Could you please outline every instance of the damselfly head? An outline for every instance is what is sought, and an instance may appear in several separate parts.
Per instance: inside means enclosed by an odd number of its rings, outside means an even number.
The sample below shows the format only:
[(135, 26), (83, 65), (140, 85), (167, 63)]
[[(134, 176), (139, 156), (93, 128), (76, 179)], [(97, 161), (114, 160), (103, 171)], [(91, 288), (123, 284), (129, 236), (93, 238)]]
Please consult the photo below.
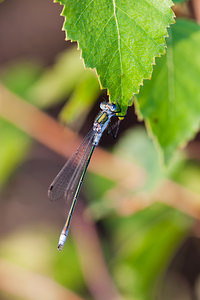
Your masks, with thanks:
[(100, 105), (101, 110), (106, 111), (116, 112), (117, 110), (117, 105), (113, 103), (102, 102)]

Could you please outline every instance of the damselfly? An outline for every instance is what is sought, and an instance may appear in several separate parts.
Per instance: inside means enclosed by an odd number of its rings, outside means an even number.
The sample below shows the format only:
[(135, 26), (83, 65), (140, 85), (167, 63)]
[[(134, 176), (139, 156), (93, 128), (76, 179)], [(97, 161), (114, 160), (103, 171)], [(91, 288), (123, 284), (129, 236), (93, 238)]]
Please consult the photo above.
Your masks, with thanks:
[(61, 170), (55, 178), (49, 188), (48, 193), (50, 199), (55, 200), (64, 198), (71, 203), (67, 218), (65, 224), (61, 233), (58, 245), (58, 250), (62, 250), (66, 240), (68, 233), (72, 216), (77, 199), (84, 177), (91, 158), (94, 150), (99, 143), (103, 133), (109, 124), (112, 117), (117, 116), (119, 117), (120, 110), (117, 109), (117, 105), (112, 103), (108, 103), (102, 102), (100, 106), (101, 111), (93, 123), (93, 127), (86, 136), (74, 155), (69, 159)]

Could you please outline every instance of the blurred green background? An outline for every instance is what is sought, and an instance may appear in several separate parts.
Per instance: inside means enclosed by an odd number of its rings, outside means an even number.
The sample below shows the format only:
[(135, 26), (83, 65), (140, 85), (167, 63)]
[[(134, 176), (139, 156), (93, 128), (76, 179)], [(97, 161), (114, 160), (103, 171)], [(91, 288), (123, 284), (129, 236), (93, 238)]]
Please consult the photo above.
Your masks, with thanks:
[[(107, 149), (110, 153), (131, 164), (139, 166), (145, 173), (144, 182), (139, 182), (137, 188), (128, 184), (127, 188), (110, 178), (105, 178), (101, 175), (88, 172), (79, 199), (73, 219), (69, 238), (62, 253), (56, 250), (59, 235), (65, 220), (65, 203), (51, 203), (47, 197), (47, 189), (52, 180), (64, 163), (65, 159), (35, 140), (5, 119), (4, 110), (1, 106), (2, 86), (0, 86), (0, 277), (0, 299), (32, 299), (36, 300), (71, 299), (88, 299), (109, 300), (113, 299), (154, 300), (200, 300), (200, 184), (200, 151), (199, 134), (184, 150), (178, 151), (169, 166), (165, 167), (161, 164), (157, 150), (152, 141), (147, 135), (143, 124), (138, 122), (133, 107), (129, 109), (126, 119), (122, 123), (117, 141), (105, 134), (100, 145)], [(12, 92), (66, 126), (83, 135), (89, 130), (96, 115), (101, 101), (108, 98), (105, 92), (100, 91), (96, 74), (91, 70), (85, 70), (75, 43), (65, 42), (65, 34), (61, 31), (63, 19), (60, 15), (62, 7), (51, 1), (7, 0), (0, 3), (0, 76), (1, 84)], [(195, 19), (198, 14), (193, 1), (175, 6), (176, 15)], [(26, 119), (26, 112), (21, 110), (21, 120)], [(32, 116), (31, 121), (37, 123), (37, 119)], [(129, 173), (125, 179), (129, 180)], [(14, 109), (11, 104), (10, 111)]]

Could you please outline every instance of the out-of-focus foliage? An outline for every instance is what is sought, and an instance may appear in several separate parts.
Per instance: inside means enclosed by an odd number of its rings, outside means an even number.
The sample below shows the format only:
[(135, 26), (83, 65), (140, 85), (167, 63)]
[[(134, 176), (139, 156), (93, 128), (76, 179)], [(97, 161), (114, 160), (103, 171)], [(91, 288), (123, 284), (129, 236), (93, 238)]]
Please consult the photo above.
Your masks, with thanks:
[(40, 78), (35, 84), (30, 91), (30, 95), (34, 101), (35, 105), (40, 106), (44, 108), (54, 105), (66, 99), (66, 98), (73, 90), (78, 82), (84, 75), (84, 68), (83, 64), (80, 59), (80, 53), (73, 48), (61, 54), (60, 54), (56, 61), (54, 65), (46, 69)]
[(23, 268), (25, 268), (36, 273), (39, 273), (54, 279), (61, 284), (69, 288), (78, 292), (85, 290), (85, 286), (76, 250), (72, 241), (69, 242), (65, 252), (64, 250), (59, 256), (55, 248), (55, 240), (57, 237), (57, 233), (53, 227), (51, 229), (46, 229), (42, 223), (40, 226), (36, 225), (31, 227), (13, 232), (13, 234), (4, 239), (1, 244), (0, 253), (1, 258), (5, 259)]
[(100, 93), (99, 83), (94, 71), (88, 69), (86, 70), (80, 57), (80, 53), (75, 47), (61, 54), (57, 59), (54, 66), (46, 69), (40, 78), (32, 87), (29, 92), (29, 94), (34, 104), (43, 108), (55, 105), (66, 100), (67, 96), (69, 99), (63, 108), (60, 113), (60, 120), (64, 123), (71, 123), (76, 124), (76, 128), (80, 127), (92, 105), (94, 104)]
[[(24, 159), (26, 155), (28, 149), (30, 145), (30, 138), (24, 133), (13, 125), (4, 120), (0, 118), (0, 133), (1, 137), (0, 158), (0, 187), (5, 183), (8, 178), (16, 168)], [(23, 62), (19, 62), (8, 66), (2, 73), (1, 77), (1, 81), (13, 92), (25, 99), (29, 99), (27, 93), (30, 87), (37, 79), (41, 71), (41, 69), (34, 63)]]
[(110, 234), (112, 245), (116, 251), (116, 253), (111, 262), (111, 263), (116, 281), (125, 294), (135, 299), (142, 300), (146, 300), (155, 299), (156, 290), (156, 286), (161, 278), (173, 255), (176, 250), (185, 237), (191, 225), (191, 221), (188, 217), (173, 209), (162, 205), (153, 205), (152, 207), (138, 213), (133, 216), (121, 218), (111, 218), (106, 221), (106, 229)]
[(0, 78), (2, 83), (10, 90), (24, 99), (30, 102), (29, 95), (29, 91), (31, 87), (38, 79), (42, 71), (42, 68), (36, 63), (38, 62), (33, 62), (22, 60), (23, 61), (19, 61), (12, 63), (8, 64), (3, 70)]
[[(176, 174), (180, 172), (183, 175), (182, 168), (185, 162), (184, 154), (180, 152), (176, 155), (168, 166), (168, 168), (164, 168), (161, 164), (154, 144), (147, 136), (147, 134), (143, 127), (138, 127), (133, 129), (127, 130), (118, 142), (114, 149), (114, 154), (128, 161), (139, 165), (143, 167), (146, 173), (145, 183), (137, 190), (133, 189), (132, 193), (135, 194), (143, 192), (150, 194), (162, 183), (164, 179), (168, 178), (172, 178), (179, 182), (179, 178)], [(91, 208), (94, 214), (97, 219), (107, 214), (113, 210), (113, 206), (112, 201), (105, 192), (111, 189), (115, 186), (114, 182), (106, 180), (98, 176), (88, 174), (90, 188), (89, 191), (91, 199), (99, 199), (91, 203)], [(104, 183), (103, 190), (100, 183)]]
[(116, 147), (114, 152), (120, 157), (121, 155), (125, 159), (127, 159), (142, 166), (147, 172), (147, 178), (145, 183), (142, 187), (142, 189), (152, 190), (157, 186), (158, 182), (162, 181), (165, 176), (164, 171), (159, 161), (157, 153), (155, 148), (151, 140), (147, 138), (147, 134), (141, 126), (136, 129), (127, 131), (120, 140)]
[(85, 70), (85, 71), (77, 86), (69, 100), (62, 110), (60, 114), (60, 120), (64, 122), (70, 123), (78, 121), (80, 127), (82, 122), (85, 118), (89, 108), (94, 104), (96, 100), (100, 93), (100, 90), (98, 81), (96, 77), (95, 73), (90, 70)]
[(9, 177), (20, 163), (24, 161), (25, 156), (30, 144), (30, 140), (28, 136), (12, 125), (2, 119), (0, 119), (0, 133), (1, 137), (0, 158), (1, 161), (0, 166), (0, 187), (5, 184)]
[(200, 43), (200, 26), (193, 22), (188, 20), (178, 19), (175, 25), (173, 25), (169, 31), (170, 36), (167, 42), (168, 46), (167, 56), (156, 60), (156, 64), (151, 81), (145, 81), (144, 85), (141, 89), (140, 93), (137, 98), (137, 101), (141, 115), (152, 132), (162, 150), (165, 162), (167, 162), (179, 145), (183, 145), (194, 136), (199, 128), (200, 117), (200, 91), (199, 87), (200, 67), (200, 57), (199, 53)]
[(175, 168), (171, 175), (171, 178), (175, 181), (188, 188), (192, 191), (198, 194), (200, 194), (200, 184), (199, 186), (200, 178), (200, 164), (197, 162), (192, 160), (186, 161), (188, 160), (183, 160), (181, 164), (180, 164), (178, 168)]

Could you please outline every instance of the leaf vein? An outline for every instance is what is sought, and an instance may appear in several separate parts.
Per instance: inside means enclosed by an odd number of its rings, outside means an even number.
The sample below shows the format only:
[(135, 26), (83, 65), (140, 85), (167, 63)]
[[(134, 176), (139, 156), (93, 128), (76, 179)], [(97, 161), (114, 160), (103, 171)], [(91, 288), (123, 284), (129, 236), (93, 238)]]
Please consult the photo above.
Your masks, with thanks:
[(136, 57), (133, 52), (129, 47), (125, 41), (124, 41), (122, 37), (121, 39), (124, 43), (124, 44), (135, 59), (135, 61), (137, 64), (142, 70), (142, 72), (143, 70), (145, 74), (146, 73), (146, 69), (144, 67), (139, 61)]
[(157, 41), (152, 38), (154, 37), (151, 37), (148, 33), (142, 26), (137, 23), (135, 19), (130, 16), (130, 15), (120, 8), (121, 7), (115, 6), (130, 18), (130, 19), (134, 21), (134, 22), (145, 34), (149, 39), (151, 39), (156, 46), (160, 47), (160, 45), (156, 42)]
[(95, 1), (93, 0), (91, 0), (88, 4), (83, 10), (80, 14), (74, 25), (74, 27), (75, 27), (81, 18), (84, 13), (88, 8), (91, 4), (91, 3)]
[(114, 57), (118, 50), (119, 49), (117, 49), (112, 56), (112, 57), (109, 63), (108, 64), (107, 68), (106, 69), (104, 77), (106, 78), (107, 72), (112, 61)]
[(120, 37), (119, 26), (116, 14), (116, 5), (115, 0), (113, 0), (114, 14), (115, 21), (116, 23), (118, 38), (118, 48), (120, 60), (121, 77), (121, 90), (122, 100), (123, 98), (123, 93), (122, 80), (123, 72), (122, 59), (121, 54)]
[(94, 47), (95, 47), (104, 30), (109, 23), (110, 21), (114, 16), (112, 15), (104, 26), (100, 32), (99, 36), (98, 37), (95, 42)]

